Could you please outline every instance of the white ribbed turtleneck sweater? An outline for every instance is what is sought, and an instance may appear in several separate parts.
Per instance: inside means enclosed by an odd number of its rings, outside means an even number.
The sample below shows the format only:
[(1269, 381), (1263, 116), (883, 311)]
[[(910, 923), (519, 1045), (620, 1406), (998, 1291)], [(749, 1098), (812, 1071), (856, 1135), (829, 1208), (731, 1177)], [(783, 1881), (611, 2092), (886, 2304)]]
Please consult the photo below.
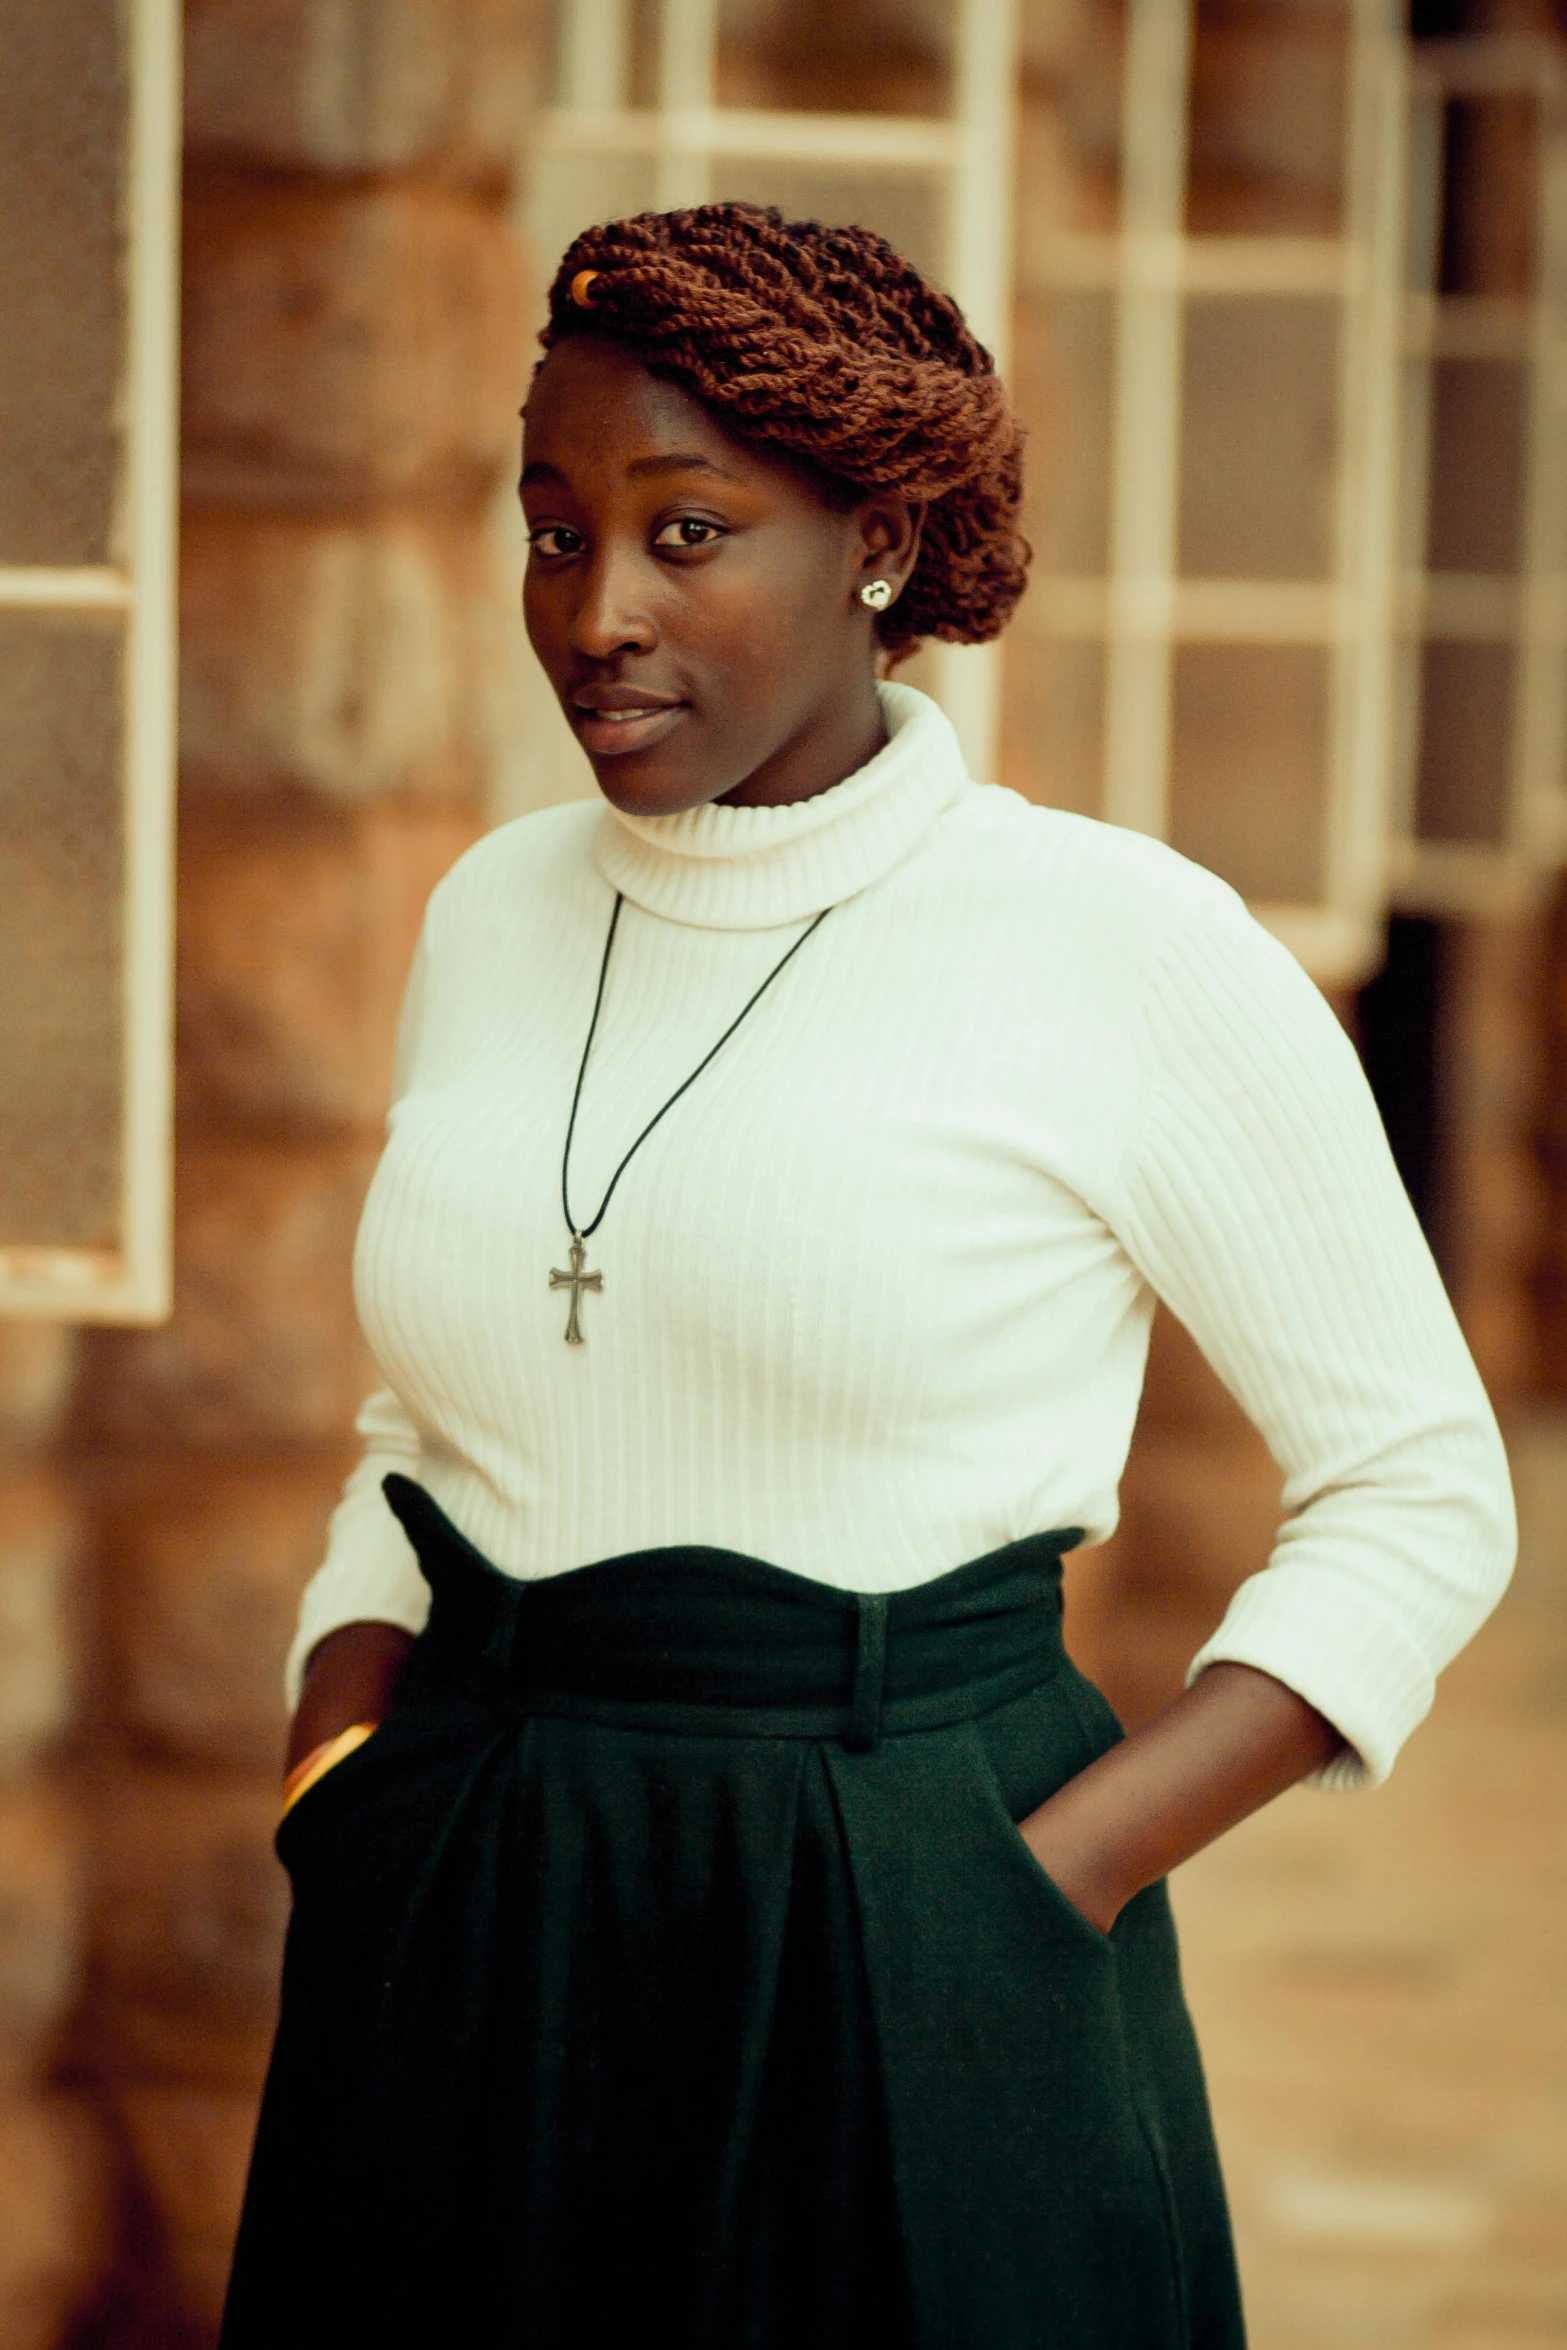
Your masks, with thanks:
[[(1327, 1778), (1380, 1778), (1430, 1703), (1434, 1679), (1505, 1585), (1514, 1541), (1506, 1464), (1491, 1412), (1396, 1174), (1354, 1053), (1318, 992), (1226, 886), (1158, 843), (970, 783), (945, 718), (912, 689), (883, 688), (891, 741), (865, 769), (807, 803), (643, 819), (576, 804), (506, 824), (469, 851), (433, 894), (405, 1011), (398, 1096), (355, 1253), (358, 1309), (386, 1383), (360, 1418), (367, 1444), (304, 1602), (290, 1680), (325, 1632), (360, 1617), (421, 1628), (428, 1592), (379, 1486), (391, 1468), (417, 1478), (483, 1553), (521, 1578), (662, 1544), (721, 1545), (850, 1589), (901, 1589), (1038, 1529), (1113, 1530), (1156, 1294), (1168, 1302), (1263, 1433), (1286, 1476), (1285, 1517), (1270, 1565), (1246, 1583), (1193, 1667), (1231, 1658), (1274, 1673), (1327, 1715), (1354, 1750)], [(835, 910), (630, 1165), (589, 1253), (605, 1287), (582, 1301), (586, 1345), (566, 1346), (561, 1149), (615, 890), (626, 897), (572, 1151), (572, 1209), (585, 1223), (631, 1139), (694, 1066), (812, 914)]]

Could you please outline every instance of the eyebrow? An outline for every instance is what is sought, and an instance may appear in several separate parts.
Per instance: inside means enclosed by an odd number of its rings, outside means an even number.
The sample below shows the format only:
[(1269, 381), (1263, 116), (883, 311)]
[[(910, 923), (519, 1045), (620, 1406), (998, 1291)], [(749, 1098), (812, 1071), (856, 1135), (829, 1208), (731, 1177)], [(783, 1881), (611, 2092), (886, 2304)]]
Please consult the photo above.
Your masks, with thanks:
[[(685, 451), (651, 456), (633, 460), (627, 468), (629, 476), (640, 478), (682, 471), (702, 471), (725, 480), (734, 480), (734, 476), (701, 452)], [(564, 483), (564, 477), (558, 468), (543, 460), (534, 460), (525, 467), (521, 476), (521, 487), (536, 483)]]
[(628, 466), (628, 474), (639, 477), (686, 470), (705, 471), (727, 480), (735, 478), (722, 467), (701, 452), (677, 452), (635, 460)]

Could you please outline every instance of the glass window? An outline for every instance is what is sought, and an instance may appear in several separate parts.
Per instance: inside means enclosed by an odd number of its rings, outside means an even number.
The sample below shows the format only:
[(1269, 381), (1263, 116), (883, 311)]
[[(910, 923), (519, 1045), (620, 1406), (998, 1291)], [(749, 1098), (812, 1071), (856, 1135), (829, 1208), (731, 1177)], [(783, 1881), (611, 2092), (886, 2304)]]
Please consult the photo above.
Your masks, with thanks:
[(87, 1320), (150, 1320), (167, 1311), (170, 1139), (176, 317), (179, 17), (175, 0), (78, 0), (56, 9), (0, 0), (0, 562), (0, 1309)]

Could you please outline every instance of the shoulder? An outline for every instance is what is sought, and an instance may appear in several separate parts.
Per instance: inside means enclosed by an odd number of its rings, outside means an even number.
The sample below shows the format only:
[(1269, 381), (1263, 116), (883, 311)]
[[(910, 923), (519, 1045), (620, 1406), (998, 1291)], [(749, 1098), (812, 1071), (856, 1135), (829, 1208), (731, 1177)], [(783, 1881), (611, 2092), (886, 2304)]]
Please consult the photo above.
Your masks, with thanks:
[(1148, 835), (1069, 811), (1032, 803), (1005, 786), (977, 786), (959, 806), (963, 832), (976, 855), (1000, 862), (1015, 881), (1053, 911), (1087, 893), (1095, 918), (1145, 933), (1151, 921), (1162, 933), (1200, 912), (1242, 905), (1235, 892), (1213, 873)]
[(956, 926), (972, 955), (981, 937), (1000, 978), (1019, 989), (1019, 999), (1085, 1037), (1106, 1072), (1118, 1066), (1171, 1080), (1184, 1068), (1305, 1059), (1340, 1070), (1356, 1057), (1338, 1019), (1298, 961), (1223, 879), (1152, 837), (1066, 811), (1037, 806), (1000, 787), (977, 787), (955, 808), (939, 885), (957, 906)]
[(1181, 941), (1212, 936), (1238, 941), (1241, 952), (1282, 953), (1232, 888), (1215, 874), (1147, 835), (1071, 812), (1034, 804), (1002, 786), (977, 786), (954, 808), (943, 866), (946, 883), (984, 906), (986, 917), (1020, 933), (1048, 939), (1077, 969), (1136, 994), (1166, 964), (1180, 959)]
[(598, 801), (578, 801), (539, 810), (499, 825), (482, 836), (453, 863), (432, 894), (432, 906), (439, 905), (444, 914), (473, 912), (499, 893), (513, 901), (518, 890), (556, 889), (576, 873), (591, 870), (591, 841), (602, 810)]
[(551, 928), (563, 915), (569, 918), (578, 900), (595, 905), (602, 892), (594, 871), (590, 844), (602, 810), (597, 800), (550, 807), (507, 822), (484, 834), (453, 863), (431, 893), (425, 921), (426, 945), (431, 952), (455, 951), (465, 956), (482, 948), (498, 929), (514, 940), (542, 922)]

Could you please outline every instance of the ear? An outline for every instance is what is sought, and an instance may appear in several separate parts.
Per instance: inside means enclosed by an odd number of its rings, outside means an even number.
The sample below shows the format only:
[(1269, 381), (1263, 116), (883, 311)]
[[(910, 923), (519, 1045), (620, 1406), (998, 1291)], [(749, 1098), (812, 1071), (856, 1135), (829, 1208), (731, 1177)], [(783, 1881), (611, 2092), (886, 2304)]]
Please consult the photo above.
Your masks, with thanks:
[(883, 579), (891, 586), (894, 601), (906, 585), (917, 561), (926, 512), (924, 503), (912, 503), (888, 494), (869, 497), (856, 508), (856, 548), (861, 559), (854, 584), (856, 589), (874, 579)]

